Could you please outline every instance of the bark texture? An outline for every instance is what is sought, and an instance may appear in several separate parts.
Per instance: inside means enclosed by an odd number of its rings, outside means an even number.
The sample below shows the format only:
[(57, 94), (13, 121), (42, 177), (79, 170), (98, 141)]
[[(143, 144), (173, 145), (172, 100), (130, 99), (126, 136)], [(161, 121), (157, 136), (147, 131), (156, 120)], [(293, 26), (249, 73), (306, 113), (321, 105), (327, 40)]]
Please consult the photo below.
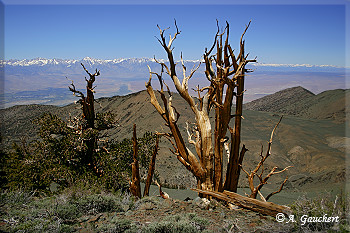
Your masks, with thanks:
[(133, 135), (132, 139), (133, 147), (133, 161), (131, 165), (132, 165), (132, 179), (130, 183), (130, 192), (131, 192), (133, 196), (140, 198), (141, 198), (141, 194), (140, 177), (139, 171), (138, 154), (138, 149), (136, 131), (136, 126), (134, 123), (133, 130)]

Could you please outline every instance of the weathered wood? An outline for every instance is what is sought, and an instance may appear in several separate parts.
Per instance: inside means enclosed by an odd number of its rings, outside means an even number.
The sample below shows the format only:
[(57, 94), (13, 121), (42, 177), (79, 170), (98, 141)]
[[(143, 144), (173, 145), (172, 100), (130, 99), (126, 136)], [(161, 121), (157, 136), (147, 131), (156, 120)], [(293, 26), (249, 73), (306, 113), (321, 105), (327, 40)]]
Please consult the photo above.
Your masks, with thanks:
[(141, 194), (140, 177), (139, 171), (138, 154), (138, 149), (136, 133), (136, 126), (134, 123), (133, 130), (133, 136), (132, 140), (133, 144), (133, 163), (131, 164), (132, 166), (132, 179), (130, 183), (130, 192), (136, 197), (141, 198)]
[[(227, 169), (225, 185), (225, 189), (233, 192), (237, 192), (240, 170), (239, 162), (240, 156), (241, 130), (243, 110), (243, 102), (245, 71), (245, 67), (240, 71), (238, 71), (237, 84), (236, 102), (235, 121), (235, 125), (233, 134), (231, 134), (232, 140), (230, 155), (230, 162)], [(240, 59), (240, 63), (245, 63), (244, 47), (244, 43), (241, 39), (240, 46), (240, 53), (238, 58)], [(245, 152), (243, 152), (243, 157)]]
[(265, 215), (269, 215), (275, 217), (278, 213), (282, 213), (288, 215), (292, 214), (291, 213), (291, 209), (289, 207), (280, 205), (270, 202), (266, 202), (251, 198), (242, 196), (236, 193), (231, 192), (226, 190), (222, 192), (200, 190), (198, 189), (192, 189), (193, 191), (214, 197), (228, 202), (243, 208), (251, 210)]
[(153, 174), (154, 174), (155, 166), (156, 156), (158, 152), (159, 141), (159, 137), (157, 134), (156, 138), (156, 142), (155, 146), (150, 163), (147, 177), (145, 185), (144, 193), (143, 196), (149, 196), (149, 191), (152, 180)]
[[(205, 49), (204, 55), (205, 71), (206, 77), (210, 83), (209, 87), (197, 88), (199, 104), (189, 93), (189, 81), (199, 66), (193, 68), (189, 74), (185, 74), (187, 70), (181, 54), (181, 61), (183, 77), (181, 82), (175, 68), (176, 64), (173, 55), (173, 49), (172, 45), (174, 41), (181, 32), (178, 28), (175, 21), (176, 32), (167, 42), (164, 32), (158, 25), (160, 36), (158, 40), (168, 56), (168, 62), (155, 61), (161, 65), (161, 73), (152, 72), (149, 66), (150, 79), (146, 84), (147, 91), (150, 96), (152, 104), (165, 121), (171, 132), (166, 136), (174, 148), (173, 152), (181, 163), (197, 178), (197, 188), (204, 190), (211, 190), (222, 191), (224, 178), (223, 173), (223, 155), (225, 138), (232, 117), (231, 113), (234, 98), (238, 98), (239, 107), (241, 107), (243, 100), (244, 85), (243, 81), (246, 70), (245, 66), (250, 62), (256, 62), (256, 60), (247, 60), (244, 54), (244, 49), (243, 36), (249, 27), (249, 23), (241, 37), (240, 48), (240, 53), (237, 60), (229, 43), (229, 23), (221, 33), (219, 26), (212, 46), (209, 50)], [(195, 123), (192, 129), (187, 128), (189, 143), (193, 144), (196, 150), (196, 156), (187, 146), (177, 124), (180, 114), (172, 104), (172, 96), (169, 90), (169, 99), (164, 96), (164, 86), (167, 86), (162, 76), (165, 73), (169, 75), (178, 93), (188, 104), (194, 115)], [(235, 133), (236, 145), (231, 139), (231, 145), (235, 145), (238, 150), (236, 154), (237, 159), (231, 159), (229, 168), (228, 169), (229, 179), (225, 179), (230, 183), (229, 187), (233, 186), (230, 190), (235, 190), (238, 179), (240, 167), (239, 162), (243, 159), (244, 153), (239, 154), (239, 149), (240, 133), (236, 133), (236, 131), (240, 131), (240, 126), (235, 126)], [(163, 105), (162, 107), (158, 101), (151, 84), (152, 75), (156, 75), (159, 81), (161, 98)], [(210, 120), (210, 111), (215, 105), (215, 123), (213, 126)], [(239, 108), (236, 119), (240, 121), (243, 109)], [(240, 84), (238, 92), (234, 92), (238, 84)], [(216, 48), (215, 55), (211, 52)], [(240, 154), (243, 158), (240, 160)], [(222, 38), (226, 35), (226, 39)]]

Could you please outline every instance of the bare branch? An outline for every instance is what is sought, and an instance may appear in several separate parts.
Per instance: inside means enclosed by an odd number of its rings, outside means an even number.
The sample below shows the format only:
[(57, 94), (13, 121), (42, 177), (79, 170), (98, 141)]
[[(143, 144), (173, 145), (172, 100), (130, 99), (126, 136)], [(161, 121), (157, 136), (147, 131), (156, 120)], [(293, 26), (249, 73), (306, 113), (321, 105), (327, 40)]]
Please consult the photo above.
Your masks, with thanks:
[(249, 173), (245, 170), (241, 164), (238, 165), (241, 167), (241, 168), (243, 172), (245, 172), (248, 177), (250, 176), (250, 173)]
[(211, 107), (210, 105), (211, 103), (211, 101), (210, 101), (212, 96), (213, 90), (215, 88), (211, 87), (208, 87), (208, 91), (207, 92), (203, 97), (202, 106), (201, 111), (206, 111), (208, 115)]
[(175, 151), (175, 152), (172, 151), (173, 154), (178, 155), (179, 155), (177, 146), (176, 145), (171, 138), (173, 137), (169, 134), (162, 134), (162, 136), (164, 136), (172, 145)]
[(199, 68), (201, 64), (201, 62), (199, 63), (197, 67), (194, 65), (189, 76), (186, 76), (186, 66), (184, 65), (184, 61), (182, 55), (182, 51), (181, 53), (181, 62), (183, 69), (183, 74), (182, 89), (188, 91), (188, 82), (189, 80), (193, 75)]
[(81, 64), (83, 68), (90, 77), (90, 81), (94, 82), (95, 81), (95, 77), (100, 75), (100, 71), (96, 69), (95, 73), (93, 74), (90, 73), (85, 67), (82, 63)]
[(160, 105), (155, 95), (153, 88), (151, 84), (152, 76), (153, 72), (151, 72), (151, 69), (148, 65), (150, 76), (149, 81), (145, 84), (147, 89), (147, 91), (151, 99), (151, 104), (155, 107), (158, 112), (163, 118), (168, 124), (169, 119), (165, 116), (165, 111)]
[(279, 190), (276, 191), (271, 193), (266, 197), (266, 201), (272, 196), (282, 191), (283, 188), (288, 179), (288, 177), (286, 177), (286, 178), (282, 184), (281, 185), (279, 189)]
[[(261, 188), (266, 184), (268, 180), (272, 175), (279, 174), (287, 170), (293, 166), (288, 166), (280, 171), (276, 171), (277, 167), (273, 167), (269, 173), (264, 177), (263, 178), (264, 167), (264, 163), (265, 161), (271, 153), (270, 154), (271, 148), (272, 140), (274, 132), (281, 121), (282, 117), (280, 119), (272, 131), (270, 140), (268, 144), (268, 147), (267, 152), (265, 156), (263, 156), (263, 146), (261, 146), (261, 151), (259, 155), (260, 156), (260, 160), (259, 162), (253, 171), (249, 173), (247, 172), (242, 168), (243, 171), (247, 174), (248, 178), (249, 188), (250, 186), (251, 192), (250, 197), (255, 198), (258, 194), (261, 196), (262, 200), (266, 200), (276, 193), (280, 192), (283, 187), (284, 184), (282, 184), (280, 190), (271, 194), (265, 199), (263, 197), (260, 192)], [(254, 183), (254, 178), (255, 176), (259, 179), (260, 182), (255, 188)], [(261, 171), (258, 175), (258, 172), (261, 167)]]
[(206, 63), (206, 68), (205, 72), (207, 80), (210, 82), (212, 82), (215, 78), (215, 73), (212, 66), (212, 59), (210, 58), (206, 55), (204, 55), (205, 65)]
[(219, 34), (220, 28), (219, 30), (219, 25), (218, 20), (216, 20), (217, 24), (217, 32), (215, 36), (213, 44), (210, 50), (208, 52), (206, 47), (205, 49), (205, 55), (209, 55), (212, 51), (214, 48), (217, 41), (217, 38)]
[(260, 195), (261, 200), (266, 202), (266, 200), (260, 191), (258, 191), (259, 197)]
[[(292, 167), (294, 166), (287, 166), (287, 167), (280, 171), (276, 172), (274, 170), (273, 174), (278, 174), (283, 172), (287, 170)], [(276, 168), (277, 168), (277, 167), (276, 166)]]
[(276, 125), (275, 126), (271, 133), (270, 141), (268, 142), (272, 143), (272, 141), (273, 135), (276, 129), (281, 121), (283, 117), (283, 114), (280, 119)]
[(84, 94), (80, 91), (76, 90), (76, 88), (73, 81), (71, 80), (72, 83), (71, 84), (72, 87), (69, 87), (69, 89), (73, 94), (73, 95), (78, 97), (82, 99), (86, 98), (85, 97)]
[(177, 35), (178, 35), (182, 32), (180, 31), (179, 30), (177, 24), (175, 19), (174, 18), (174, 23), (177, 31), (175, 32), (177, 33), (175, 33), (173, 38), (172, 39), (170, 34), (170, 39), (168, 44), (168, 48), (171, 49), (172, 44), (175, 39), (176, 39)]
[(242, 52), (242, 47), (244, 47), (244, 43), (243, 38), (250, 25), (251, 21), (252, 20), (250, 20), (244, 31), (241, 36), (240, 43), (241, 48), (240, 53), (238, 57), (240, 60), (240, 61), (244, 60), (242, 58), (243, 53), (242, 55), (243, 50)]

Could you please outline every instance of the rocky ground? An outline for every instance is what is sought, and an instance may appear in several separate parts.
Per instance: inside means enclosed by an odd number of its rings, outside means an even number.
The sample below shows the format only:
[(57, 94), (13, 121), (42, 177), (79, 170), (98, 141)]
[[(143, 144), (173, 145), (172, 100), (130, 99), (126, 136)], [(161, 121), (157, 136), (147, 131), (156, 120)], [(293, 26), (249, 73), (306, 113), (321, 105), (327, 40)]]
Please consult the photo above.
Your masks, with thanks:
[[(70, 189), (52, 196), (45, 196), (31, 192), (18, 191), (14, 192), (4, 191), (0, 192), (0, 232), (78, 232), (82, 233), (99, 232), (223, 232), (350, 232), (348, 221), (349, 217), (349, 200), (343, 195), (336, 195), (335, 200), (330, 196), (319, 199), (301, 199), (289, 205), (292, 209), (296, 221), (287, 223), (287, 219), (280, 223), (274, 217), (266, 216), (222, 202), (197, 197), (193, 199), (188, 198), (184, 200), (174, 199), (163, 199), (157, 196), (146, 197), (138, 200), (126, 193), (113, 194), (101, 192), (97, 194), (88, 190), (83, 191)], [(339, 216), (339, 223), (309, 223), (301, 225), (301, 216), (306, 214), (312, 216), (322, 216), (326, 214), (330, 216)]]
[(103, 213), (96, 216), (85, 216), (79, 219), (79, 225), (75, 229), (80, 232), (93, 232), (97, 231), (104, 232), (120, 232), (126, 230), (133, 232), (222, 232), (288, 232), (292, 230), (293, 224), (279, 224), (274, 218), (267, 216), (263, 216), (247, 210), (239, 209), (230, 209), (214, 200), (210, 201), (198, 198), (194, 200), (184, 201), (169, 199), (146, 198), (136, 203), (136, 207), (121, 212)]

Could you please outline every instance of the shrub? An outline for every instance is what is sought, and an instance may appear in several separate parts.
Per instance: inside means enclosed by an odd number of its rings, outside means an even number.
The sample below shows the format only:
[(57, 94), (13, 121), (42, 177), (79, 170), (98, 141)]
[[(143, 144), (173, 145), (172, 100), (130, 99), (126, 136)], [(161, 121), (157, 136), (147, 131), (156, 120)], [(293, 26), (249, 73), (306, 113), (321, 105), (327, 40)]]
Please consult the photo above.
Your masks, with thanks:
[[(128, 181), (131, 174), (132, 150), (132, 145), (131, 140), (127, 139), (120, 142), (116, 141), (106, 143), (99, 149), (94, 152), (93, 165), (89, 164), (85, 164), (81, 161), (87, 149), (83, 141), (87, 138), (93, 137), (87, 134), (98, 134), (98, 130), (93, 132), (85, 132), (85, 134), (77, 134), (75, 130), (67, 126), (67, 123), (55, 115), (49, 114), (45, 114), (33, 122), (39, 126), (39, 135), (41, 139), (30, 143), (24, 141), (20, 144), (14, 144), (12, 150), (2, 156), (2, 166), (0, 170), (6, 178), (6, 181), (2, 182), (2, 188), (30, 190), (37, 190), (49, 193), (56, 192), (73, 185), (78, 185), (90, 188), (114, 191), (121, 190), (127, 190), (129, 185)], [(145, 172), (148, 167), (148, 163), (153, 150), (155, 140), (155, 136), (151, 133), (147, 133), (141, 138), (139, 138), (139, 150), (140, 166)], [(97, 114), (98, 119), (107, 119), (104, 123), (100, 120), (96, 120), (96, 124), (99, 123), (101, 128), (105, 123), (108, 127), (111, 116), (107, 114)]]
[(150, 197), (146, 196), (136, 201), (133, 205), (133, 209), (138, 210), (136, 209), (147, 208), (156, 208), (162, 204), (159, 199), (160, 198), (154, 197)]
[(113, 211), (115, 212), (119, 212), (123, 211), (120, 201), (120, 197), (117, 197), (113, 195), (99, 194), (93, 194), (95, 195), (86, 196), (79, 198), (72, 198), (69, 203), (77, 207), (77, 210), (85, 214), (95, 214), (105, 212), (109, 212)]
[(152, 233), (159, 232), (167, 232), (171, 233), (180, 232), (188, 233), (195, 232), (199, 232), (204, 231), (209, 222), (208, 220), (197, 216), (195, 213), (190, 213), (186, 214), (179, 214), (167, 217), (162, 221), (160, 222), (154, 222), (149, 225), (142, 231)]
[(194, 233), (198, 232), (198, 230), (193, 224), (189, 224), (189, 222), (185, 221), (171, 222), (165, 221), (161, 221), (163, 222), (155, 222), (151, 223), (148, 227), (143, 230), (143, 232), (150, 233), (177, 233), (181, 232), (186, 233)]
[(0, 193), (0, 204), (1, 206), (5, 205), (5, 204), (9, 206), (22, 205), (26, 205), (26, 204), (31, 202), (32, 201), (35, 194), (35, 192), (26, 192), (22, 190), (19, 190), (15, 192), (5, 190)]
[(63, 220), (63, 222), (71, 221), (78, 218), (82, 216), (82, 215), (77, 206), (73, 204), (69, 203), (64, 203), (66, 204), (60, 204), (55, 206), (52, 214), (59, 218)]
[(118, 233), (129, 232), (138, 232), (137, 228), (130, 220), (124, 219), (120, 219), (116, 217), (109, 221), (112, 223), (106, 224), (105, 224), (97, 229), (98, 232)]

